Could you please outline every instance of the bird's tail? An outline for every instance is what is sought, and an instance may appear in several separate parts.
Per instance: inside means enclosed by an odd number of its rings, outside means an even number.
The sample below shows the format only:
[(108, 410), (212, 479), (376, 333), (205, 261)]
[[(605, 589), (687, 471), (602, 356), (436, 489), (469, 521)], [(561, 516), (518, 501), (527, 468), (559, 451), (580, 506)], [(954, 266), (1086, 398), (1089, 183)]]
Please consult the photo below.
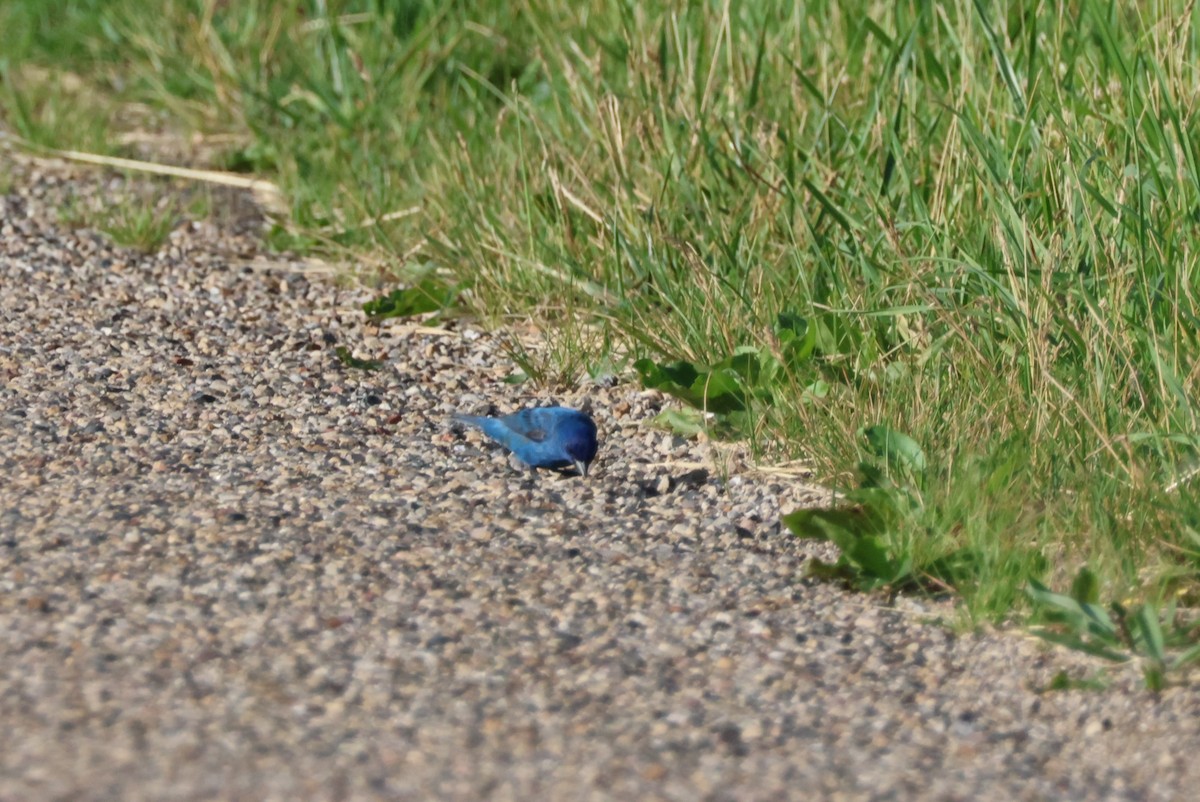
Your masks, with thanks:
[(453, 421), (478, 428), (482, 428), (484, 420), (487, 420), (486, 416), (481, 416), (456, 413), (451, 416)]

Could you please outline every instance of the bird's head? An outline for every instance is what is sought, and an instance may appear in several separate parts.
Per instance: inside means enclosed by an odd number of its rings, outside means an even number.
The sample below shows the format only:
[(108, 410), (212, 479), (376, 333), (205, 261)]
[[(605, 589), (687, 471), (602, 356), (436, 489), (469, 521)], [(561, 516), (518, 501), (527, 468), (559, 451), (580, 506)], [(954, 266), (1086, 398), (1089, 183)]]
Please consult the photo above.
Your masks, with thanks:
[(598, 450), (597, 431), (595, 423), (585, 415), (580, 414), (566, 419), (560, 424), (557, 434), (561, 439), (562, 446), (566, 453), (573, 462), (581, 475), (586, 476), (589, 464), (594, 460)]

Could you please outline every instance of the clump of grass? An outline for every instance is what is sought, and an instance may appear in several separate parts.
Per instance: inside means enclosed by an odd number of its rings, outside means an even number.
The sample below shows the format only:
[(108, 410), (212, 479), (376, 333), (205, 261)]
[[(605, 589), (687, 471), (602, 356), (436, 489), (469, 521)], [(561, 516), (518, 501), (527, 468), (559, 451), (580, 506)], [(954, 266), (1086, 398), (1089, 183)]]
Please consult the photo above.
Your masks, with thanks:
[(1112, 602), (1107, 609), (1099, 604), (1098, 584), (1094, 574), (1085, 568), (1078, 573), (1067, 594), (1057, 593), (1034, 581), (1027, 592), (1039, 607), (1045, 624), (1034, 633), (1049, 641), (1116, 663), (1138, 660), (1146, 688), (1156, 692), (1183, 675), (1200, 657), (1200, 625), (1193, 616), (1181, 615), (1174, 598), (1162, 609), (1155, 603), (1142, 603), (1130, 608), (1119, 602)]
[[(1200, 587), (1189, 470), (1200, 446), (1195, 402), (1200, 388), (1200, 265), (1193, 231), (1200, 190), (1196, 124), (1188, 114), (1200, 77), (1200, 35), (1187, 3), (1130, 9), (1088, 0), (1068, 9), (1021, 2), (995, 11), (976, 3), (692, 4), (685, 10), (654, 2), (586, 10), (562, 0), (538, 0), (515, 11), (506, 3), (315, 6), (262, 13), (259, 5), (170, 2), (151, 18), (130, 0), (92, 10), (103, 34), (38, 32), (19, 50), (30, 63), (97, 64), (121, 77), (120, 100), (142, 102), (195, 126), (239, 129), (256, 140), (242, 152), (254, 169), (273, 170), (292, 200), (288, 246), (352, 253), (373, 264), (421, 258), (468, 290), (473, 303), (489, 320), (535, 319), (552, 342), (527, 369), (557, 382), (607, 354), (627, 356), (641, 379), (719, 417), (719, 430), (746, 439), (761, 460), (804, 455), (826, 480), (856, 491), (871, 530), (828, 520), (827, 537), (870, 538), (837, 572), (851, 582), (952, 590), (974, 620), (1003, 618), (1022, 608), (1031, 579), (1057, 586), (1086, 562), (1108, 597), (1151, 597)], [(889, 456), (897, 442), (911, 442), (923, 455), (920, 469)], [(40, 0), (23, 0), (1, 12), (34, 20)], [(10, 118), (27, 89), (11, 81), (2, 104)], [(603, 331), (598, 352), (578, 332)]]
[(92, 228), (108, 236), (116, 244), (150, 253), (159, 249), (166, 241), (179, 218), (178, 205), (170, 198), (156, 199), (138, 194), (130, 194), (115, 199), (112, 203), (102, 206), (76, 196), (67, 197), (59, 205), (56, 211), (59, 223), (70, 228)]
[(167, 240), (177, 221), (177, 214), (172, 204), (166, 204), (134, 198), (128, 198), (108, 208), (97, 223), (97, 228), (111, 238), (116, 244), (150, 253), (157, 251)]
[(559, 391), (576, 387), (590, 379), (601, 379), (612, 362), (611, 341), (606, 337), (602, 327), (574, 320), (570, 313), (561, 314), (547, 323), (544, 318), (540, 326), (531, 329), (529, 325), (509, 325), (510, 331), (503, 341), (503, 349), (517, 368), (508, 379), (513, 383), (530, 382), (535, 386)]

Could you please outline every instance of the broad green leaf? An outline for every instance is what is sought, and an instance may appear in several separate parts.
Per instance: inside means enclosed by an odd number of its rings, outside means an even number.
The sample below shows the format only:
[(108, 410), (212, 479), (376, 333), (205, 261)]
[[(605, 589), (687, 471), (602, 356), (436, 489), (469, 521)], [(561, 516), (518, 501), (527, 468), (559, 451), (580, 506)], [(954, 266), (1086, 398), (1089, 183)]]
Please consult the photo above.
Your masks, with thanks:
[(437, 280), (426, 279), (411, 287), (399, 288), (386, 295), (364, 303), (363, 310), (370, 317), (377, 320), (398, 317), (407, 317), (437, 311), (447, 307), (453, 302), (453, 291)]
[(855, 571), (848, 565), (840, 561), (836, 563), (829, 563), (817, 558), (811, 558), (805, 566), (805, 573), (809, 576), (824, 580), (835, 580), (849, 582), (853, 582), (857, 576)]
[(1115, 640), (1119, 638), (1117, 626), (1101, 606), (1092, 604), (1081, 604), (1080, 606), (1086, 618), (1086, 626), (1089, 632), (1100, 637)]
[(1161, 664), (1157, 663), (1154, 663), (1143, 666), (1143, 672), (1144, 682), (1147, 689), (1156, 693), (1161, 691), (1165, 686), (1165, 677)]
[(746, 386), (754, 388), (773, 381), (778, 370), (778, 363), (769, 353), (763, 354), (758, 349), (751, 347), (741, 347), (736, 350), (734, 355), (716, 366), (716, 369), (725, 368), (732, 371), (743, 380)]
[(804, 388), (802, 399), (809, 404), (827, 396), (830, 390), (830, 386), (828, 382), (819, 379)]
[(1083, 622), (1087, 617), (1080, 603), (1069, 596), (1053, 592), (1036, 580), (1031, 580), (1026, 590), (1027, 594), (1033, 601), (1051, 608), (1055, 612), (1066, 616), (1076, 622)]
[(876, 525), (866, 511), (858, 508), (836, 508), (834, 509), (800, 509), (783, 516), (782, 521), (792, 533), (800, 538), (832, 542), (840, 546), (844, 543), (852, 543), (854, 538), (877, 532)]
[(1142, 604), (1134, 617), (1134, 621), (1142, 637), (1147, 655), (1159, 664), (1164, 663), (1164, 640), (1156, 608), (1149, 604)]
[(1111, 648), (1083, 639), (1072, 633), (1059, 633), (1044, 629), (1033, 629), (1032, 634), (1044, 640), (1114, 662), (1128, 662), (1131, 658), (1130, 654), (1118, 652)]
[(1178, 669), (1190, 664), (1200, 659), (1200, 643), (1197, 643), (1177, 656), (1170, 664), (1172, 669)]
[(813, 567), (813, 573), (837, 572), (839, 577), (847, 579), (860, 587), (870, 589), (888, 585), (902, 584), (912, 579), (912, 557), (906, 552), (897, 558), (891, 554), (887, 537), (890, 521), (894, 518), (895, 506), (885, 493), (874, 495), (858, 491), (866, 501), (853, 506), (797, 510), (783, 517), (783, 523), (798, 537), (833, 542), (842, 553), (834, 567)]
[(634, 366), (646, 387), (663, 391), (697, 408), (721, 414), (744, 410), (746, 406), (745, 392), (736, 374), (727, 368), (710, 371), (698, 369), (694, 364), (682, 361), (661, 365), (649, 359), (637, 360)]
[(860, 355), (863, 335), (859, 330), (849, 325), (845, 315), (828, 313), (815, 320), (814, 342), (816, 351), (825, 357), (838, 356), (853, 358)]
[(1085, 565), (1078, 573), (1073, 581), (1070, 596), (1080, 603), (1098, 604), (1098, 582), (1094, 574)]
[(900, 467), (921, 473), (926, 467), (926, 458), (918, 443), (908, 435), (881, 424), (866, 428), (863, 433), (872, 452), (877, 456), (885, 459), (890, 467), (894, 469)]
[(775, 331), (781, 345), (781, 350), (785, 361), (793, 368), (810, 359), (816, 346), (817, 340), (817, 330), (804, 318), (796, 314), (784, 312), (778, 316)]
[(693, 409), (668, 409), (651, 419), (653, 425), (690, 437), (697, 435), (705, 430), (702, 411)]
[(1027, 595), (1034, 601), (1048, 608), (1051, 619), (1068, 625), (1080, 636), (1085, 633), (1115, 645), (1120, 642), (1117, 626), (1102, 608), (1093, 604), (1079, 602), (1069, 596), (1053, 592), (1035, 580), (1031, 580), (1026, 590)]
[(698, 380), (693, 386), (693, 392), (698, 394), (700, 402), (697, 407), (718, 413), (740, 411), (746, 409), (745, 392), (736, 374), (727, 369), (719, 369)]

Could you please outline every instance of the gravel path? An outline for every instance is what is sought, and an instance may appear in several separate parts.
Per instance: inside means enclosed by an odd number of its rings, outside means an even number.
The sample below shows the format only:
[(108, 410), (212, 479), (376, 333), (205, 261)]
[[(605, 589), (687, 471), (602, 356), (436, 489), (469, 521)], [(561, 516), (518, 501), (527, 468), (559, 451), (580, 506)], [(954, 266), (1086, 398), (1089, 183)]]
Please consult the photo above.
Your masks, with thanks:
[[(1130, 669), (1105, 691), (1035, 692), (1059, 667), (1081, 665), (1018, 634), (957, 637), (927, 620), (949, 608), (910, 600), (895, 606), (801, 578), (807, 547), (779, 531), (777, 512), (815, 498), (804, 485), (743, 470), (704, 469), (705, 451), (646, 427), (664, 400), (630, 385), (587, 389), (605, 444), (589, 479), (518, 473), (477, 435), (448, 428), (448, 413), (496, 404), (505, 412), (531, 400), (501, 380), (510, 368), (494, 338), (468, 328), (434, 332), (410, 325), (368, 327), (357, 308), (365, 296), (293, 266), (247, 262), (256, 244), (236, 226), (184, 225), (156, 256), (114, 249), (95, 233), (55, 228), (53, 210), (70, 186), (108, 195), (122, 186), (82, 174), (12, 166), (17, 185), (0, 209), (0, 800), (396, 799), (400, 800), (1181, 799), (1200, 786), (1200, 694), (1187, 688), (1146, 695)], [(331, 355), (335, 343), (388, 362), (377, 374), (346, 370)]]

